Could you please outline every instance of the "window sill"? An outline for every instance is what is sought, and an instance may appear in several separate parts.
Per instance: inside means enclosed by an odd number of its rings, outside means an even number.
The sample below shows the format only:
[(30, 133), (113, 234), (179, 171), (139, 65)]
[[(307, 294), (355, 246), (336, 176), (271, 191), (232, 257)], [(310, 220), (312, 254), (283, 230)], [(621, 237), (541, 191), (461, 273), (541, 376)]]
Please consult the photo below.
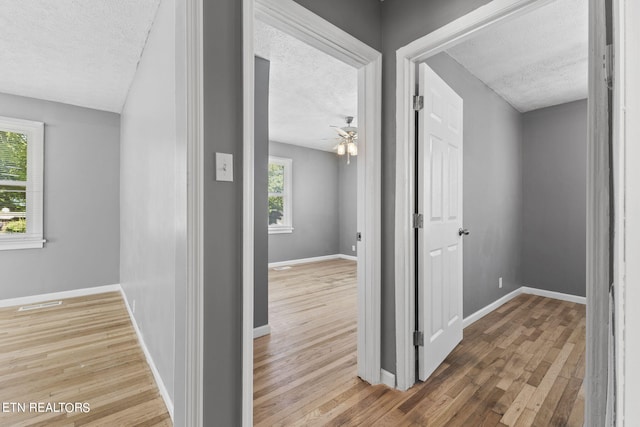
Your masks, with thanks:
[(45, 239), (34, 237), (0, 237), (0, 251), (5, 250), (33, 249), (40, 249), (44, 247)]
[(293, 227), (281, 227), (277, 228), (269, 228), (268, 230), (268, 234), (281, 234), (292, 233), (293, 231)]

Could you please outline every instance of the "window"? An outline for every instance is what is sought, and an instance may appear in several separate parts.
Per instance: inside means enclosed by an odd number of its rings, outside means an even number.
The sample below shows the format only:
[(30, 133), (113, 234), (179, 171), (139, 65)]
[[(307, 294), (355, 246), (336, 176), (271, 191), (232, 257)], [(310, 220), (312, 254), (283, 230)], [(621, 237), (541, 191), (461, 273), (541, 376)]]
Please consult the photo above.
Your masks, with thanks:
[(43, 153), (44, 123), (0, 117), (0, 250), (35, 248), (42, 248), (44, 243), (43, 236)]
[(269, 159), (268, 178), (269, 230), (269, 234), (282, 233), (291, 233), (293, 230), (292, 224), (291, 193), (291, 185), (292, 163), (292, 159), (281, 158), (270, 156)]

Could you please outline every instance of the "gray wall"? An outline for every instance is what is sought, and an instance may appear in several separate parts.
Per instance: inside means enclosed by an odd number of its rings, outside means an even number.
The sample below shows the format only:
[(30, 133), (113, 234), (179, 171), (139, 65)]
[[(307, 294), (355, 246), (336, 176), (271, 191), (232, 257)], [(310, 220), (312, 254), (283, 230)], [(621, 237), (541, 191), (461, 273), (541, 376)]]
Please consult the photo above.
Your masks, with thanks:
[[(178, 205), (178, 185), (181, 181), (176, 178), (178, 145), (177, 139), (175, 36), (175, 4), (173, 0), (163, 0), (160, 5), (135, 77), (122, 113), (121, 124), (121, 159), (120, 214), (121, 218), (120, 281), (130, 306), (135, 308), (134, 316), (143, 338), (171, 398), (174, 396), (175, 307), (177, 274), (176, 263), (178, 252), (178, 232), (184, 226), (176, 219), (184, 217), (185, 205)], [(184, 280), (177, 286), (184, 287)]]
[(0, 94), (0, 115), (10, 117), (44, 122), (44, 238), (48, 240), (43, 249), (32, 249), (0, 251), (0, 299), (12, 298), (119, 283), (119, 187), (120, 149), (119, 145), (120, 117), (116, 114), (30, 98)]
[(580, 296), (586, 296), (586, 215), (585, 211), (586, 199), (587, 101), (583, 100), (528, 112), (523, 116), (524, 156), (523, 185), (524, 205), (523, 254), (523, 285)]
[(324, 0), (320, 1), (316, 0), (293, 0), (301, 5), (377, 50), (380, 51), (382, 46), (381, 17), (381, 10), (379, 0)]
[[(235, 0), (204, 1), (203, 53), (204, 57), (203, 89), (204, 115), (204, 240), (204, 350), (203, 382), (204, 402), (204, 426), (241, 426), (242, 356), (242, 144), (242, 2)], [(215, 182), (215, 151), (234, 154), (234, 182)]]
[(267, 185), (269, 146), (269, 80), (270, 62), (262, 58), (255, 57), (255, 118), (254, 179), (255, 203), (254, 212), (254, 327), (268, 324), (268, 220), (268, 189)]
[[(427, 63), (464, 101), (463, 212), (464, 227), (472, 233), (464, 238), (464, 257), (463, 312), (465, 317), (484, 307), (522, 285), (521, 262), (522, 227), (522, 159), (521, 114), (504, 100), (445, 53), (427, 59)], [(499, 277), (503, 277), (503, 289), (498, 288)]]
[(269, 155), (292, 159), (292, 216), (294, 229), (292, 233), (269, 234), (268, 256), (269, 262), (284, 261), (336, 254), (339, 250), (339, 231), (338, 161), (334, 153), (270, 141), (269, 146)]
[(338, 164), (338, 189), (339, 201), (338, 205), (339, 231), (339, 247), (338, 252), (344, 255), (357, 256), (357, 249), (352, 251), (352, 246), (357, 246), (356, 236), (357, 228), (357, 166), (358, 157), (352, 157), (349, 166), (344, 158), (337, 158)]

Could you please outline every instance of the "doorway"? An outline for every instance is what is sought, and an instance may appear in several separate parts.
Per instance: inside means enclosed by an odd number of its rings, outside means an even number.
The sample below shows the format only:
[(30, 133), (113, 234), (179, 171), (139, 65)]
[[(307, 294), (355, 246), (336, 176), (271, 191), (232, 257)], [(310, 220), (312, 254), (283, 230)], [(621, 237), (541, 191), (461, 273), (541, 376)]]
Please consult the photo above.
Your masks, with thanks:
[(358, 70), (358, 192), (357, 228), (362, 237), (357, 247), (358, 267), (357, 371), (360, 378), (374, 384), (380, 382), (380, 206), (381, 175), (380, 170), (381, 54), (292, 1), (267, 1), (261, 0), (254, 3), (244, 11), (245, 44), (244, 49), (245, 71), (245, 131), (243, 173), (244, 187), (243, 222), (246, 232), (243, 237), (243, 424), (251, 426), (253, 419), (253, 345), (254, 322), (253, 318), (254, 298), (254, 223), (255, 219), (254, 159), (254, 51), (253, 42), (246, 42), (253, 37), (254, 17), (259, 20), (342, 61)]
[[(414, 162), (415, 140), (414, 113), (411, 109), (410, 97), (414, 94), (413, 88), (418, 82), (415, 65), (476, 35), (494, 23), (524, 15), (552, 2), (512, 2), (508, 6), (503, 2), (493, 2), (403, 48), (398, 51), (399, 65), (397, 76), (398, 87), (407, 89), (403, 95), (399, 89), (397, 116), (397, 170), (409, 169), (409, 176), (415, 176), (419, 173)], [(417, 269), (415, 264), (410, 261), (396, 264), (396, 317), (398, 376), (399, 389), (408, 389), (416, 379), (414, 369), (417, 357), (413, 348), (415, 319), (411, 317), (417, 310), (411, 307), (418, 291), (412, 276)], [(396, 186), (396, 229), (398, 234), (407, 235), (397, 239), (396, 254), (409, 259), (414, 259), (415, 242), (411, 235), (399, 231), (411, 225), (414, 203), (416, 184), (403, 178), (407, 174), (398, 174)], [(598, 245), (590, 227), (583, 225), (582, 232), (587, 234), (588, 245)], [(497, 276), (494, 285), (502, 287), (502, 278)], [(506, 301), (498, 300), (495, 308)], [(589, 262), (599, 263), (603, 260), (593, 260)], [(586, 113), (586, 101), (582, 107)], [(595, 170), (589, 169), (589, 177)], [(532, 289), (526, 289), (522, 292), (528, 293)], [(470, 230), (472, 237), (474, 230), (472, 226)], [(602, 182), (595, 184), (601, 188)], [(584, 218), (584, 208), (581, 212)]]
[(357, 383), (357, 242), (358, 94), (357, 73), (356, 69), (256, 19), (255, 26), (255, 177), (254, 410), (254, 425), (289, 424), (301, 418), (301, 413), (347, 384)]

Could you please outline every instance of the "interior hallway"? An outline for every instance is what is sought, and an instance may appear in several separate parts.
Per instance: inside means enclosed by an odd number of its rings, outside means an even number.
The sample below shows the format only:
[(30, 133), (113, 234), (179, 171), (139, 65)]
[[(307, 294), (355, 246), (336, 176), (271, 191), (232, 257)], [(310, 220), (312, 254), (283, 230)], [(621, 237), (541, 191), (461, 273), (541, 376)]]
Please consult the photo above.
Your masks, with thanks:
[(270, 270), (270, 316), (271, 334), (254, 340), (254, 420), (256, 425), (269, 426), (279, 425), (486, 426), (582, 426), (584, 406), (585, 306), (532, 295), (521, 295), (466, 328), (463, 340), (427, 382), (418, 384), (405, 393), (381, 385), (371, 386), (357, 378), (356, 363), (356, 265), (343, 259), (295, 266), (283, 271)]

